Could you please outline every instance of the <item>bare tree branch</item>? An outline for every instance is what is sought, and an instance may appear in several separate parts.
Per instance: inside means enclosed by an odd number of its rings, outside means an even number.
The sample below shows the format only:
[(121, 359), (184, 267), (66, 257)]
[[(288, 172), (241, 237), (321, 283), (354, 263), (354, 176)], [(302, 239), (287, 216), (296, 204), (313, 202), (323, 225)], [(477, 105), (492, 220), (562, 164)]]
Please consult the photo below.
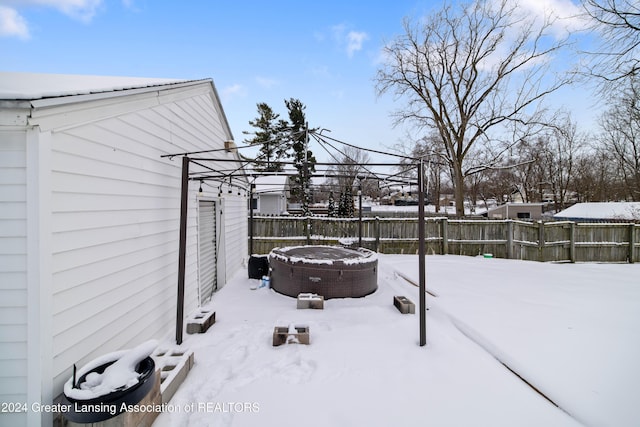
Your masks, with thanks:
[(388, 61), (378, 70), (376, 79), (378, 94), (393, 93), (397, 99), (403, 101), (404, 108), (396, 112), (396, 122), (412, 122), (423, 128), (436, 130), (452, 168), (457, 214), (464, 215), (464, 177), (466, 172), (495, 166), (501, 160), (495, 157), (490, 164), (465, 166), (472, 150), (479, 142), (491, 143), (506, 124), (516, 122), (525, 125), (541, 121), (542, 112), (541, 101), (549, 94), (570, 82), (569, 76), (550, 74), (550, 58), (567, 45), (566, 40), (557, 40), (549, 35), (552, 22), (549, 18), (540, 23), (518, 13), (517, 3), (507, 0), (496, 1), (479, 0), (473, 3), (456, 7), (447, 4), (438, 12), (415, 24), (407, 18), (404, 23), (405, 34), (397, 38), (383, 49)]

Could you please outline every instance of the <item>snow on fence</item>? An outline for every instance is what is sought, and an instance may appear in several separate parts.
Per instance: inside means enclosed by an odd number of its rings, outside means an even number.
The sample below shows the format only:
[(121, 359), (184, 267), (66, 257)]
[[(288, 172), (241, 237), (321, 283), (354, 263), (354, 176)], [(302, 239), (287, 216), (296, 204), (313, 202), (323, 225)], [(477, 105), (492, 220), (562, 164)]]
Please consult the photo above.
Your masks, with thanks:
[[(474, 256), (490, 252), (494, 257), (526, 260), (563, 262), (640, 262), (640, 224), (610, 223), (578, 223), (570, 221), (548, 222), (529, 222), (513, 220), (453, 220), (442, 217), (427, 217), (425, 221), (426, 250), (428, 254), (453, 254)], [(418, 219), (414, 217), (406, 218), (363, 218), (361, 224), (358, 218), (296, 217), (270, 217), (253, 217), (253, 252), (257, 254), (267, 254), (275, 247), (310, 244), (315, 245), (338, 245), (351, 239), (356, 246), (360, 238), (364, 247), (381, 253), (398, 254), (415, 254), (418, 250)]]

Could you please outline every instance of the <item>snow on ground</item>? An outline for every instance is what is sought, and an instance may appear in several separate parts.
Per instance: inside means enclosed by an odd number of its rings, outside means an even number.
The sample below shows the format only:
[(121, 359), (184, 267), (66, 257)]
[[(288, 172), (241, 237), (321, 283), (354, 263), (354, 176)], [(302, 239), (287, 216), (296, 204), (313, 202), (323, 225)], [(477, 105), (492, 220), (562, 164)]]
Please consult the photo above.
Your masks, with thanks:
[[(418, 289), (396, 273), (418, 282), (417, 255), (379, 255), (379, 290), (366, 298), (327, 300), (324, 310), (296, 310), (296, 300), (265, 289), (251, 290), (252, 281), (242, 272), (216, 294), (211, 302), (218, 322), (204, 335), (187, 335), (182, 346), (195, 351), (196, 364), (170, 403), (177, 408), (191, 407), (191, 413), (181, 408), (160, 415), (153, 426), (352, 426), (356, 425), (379, 426), (638, 426), (640, 420), (640, 265), (610, 264), (551, 264), (475, 257), (427, 256), (427, 289), (438, 297), (427, 296), (427, 346), (419, 347), (419, 314), (401, 315), (392, 304), (394, 295), (405, 295), (418, 305)], [(302, 324), (309, 325), (311, 345), (271, 346), (273, 327)], [(523, 379), (545, 395), (547, 399), (525, 383)]]

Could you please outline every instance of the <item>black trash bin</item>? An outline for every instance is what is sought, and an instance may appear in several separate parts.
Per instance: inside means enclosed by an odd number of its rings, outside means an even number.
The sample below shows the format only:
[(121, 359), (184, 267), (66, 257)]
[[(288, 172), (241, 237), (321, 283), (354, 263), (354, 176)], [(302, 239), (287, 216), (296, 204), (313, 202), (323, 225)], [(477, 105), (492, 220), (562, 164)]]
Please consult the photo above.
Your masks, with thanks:
[(269, 266), (268, 255), (251, 255), (248, 266), (248, 274), (250, 279), (260, 279), (264, 276), (269, 274)]

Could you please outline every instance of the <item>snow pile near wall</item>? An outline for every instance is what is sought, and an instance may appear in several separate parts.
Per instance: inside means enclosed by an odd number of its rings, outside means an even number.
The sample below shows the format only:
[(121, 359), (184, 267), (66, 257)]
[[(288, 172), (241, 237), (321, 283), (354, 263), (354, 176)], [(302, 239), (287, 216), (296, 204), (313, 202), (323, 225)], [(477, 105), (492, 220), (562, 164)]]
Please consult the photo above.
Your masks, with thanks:
[[(138, 383), (139, 374), (136, 370), (137, 365), (151, 354), (157, 346), (158, 342), (154, 340), (149, 340), (130, 350), (121, 351), (110, 353), (93, 360), (79, 370), (76, 374), (77, 379), (89, 372), (83, 383), (79, 384), (79, 388), (74, 388), (73, 382), (74, 378), (70, 378), (64, 386), (64, 392), (67, 397), (78, 400), (88, 400), (103, 396), (120, 389), (125, 389), (133, 386)], [(108, 366), (102, 374), (95, 372), (90, 372), (97, 367), (113, 361), (116, 360), (112, 365)]]

